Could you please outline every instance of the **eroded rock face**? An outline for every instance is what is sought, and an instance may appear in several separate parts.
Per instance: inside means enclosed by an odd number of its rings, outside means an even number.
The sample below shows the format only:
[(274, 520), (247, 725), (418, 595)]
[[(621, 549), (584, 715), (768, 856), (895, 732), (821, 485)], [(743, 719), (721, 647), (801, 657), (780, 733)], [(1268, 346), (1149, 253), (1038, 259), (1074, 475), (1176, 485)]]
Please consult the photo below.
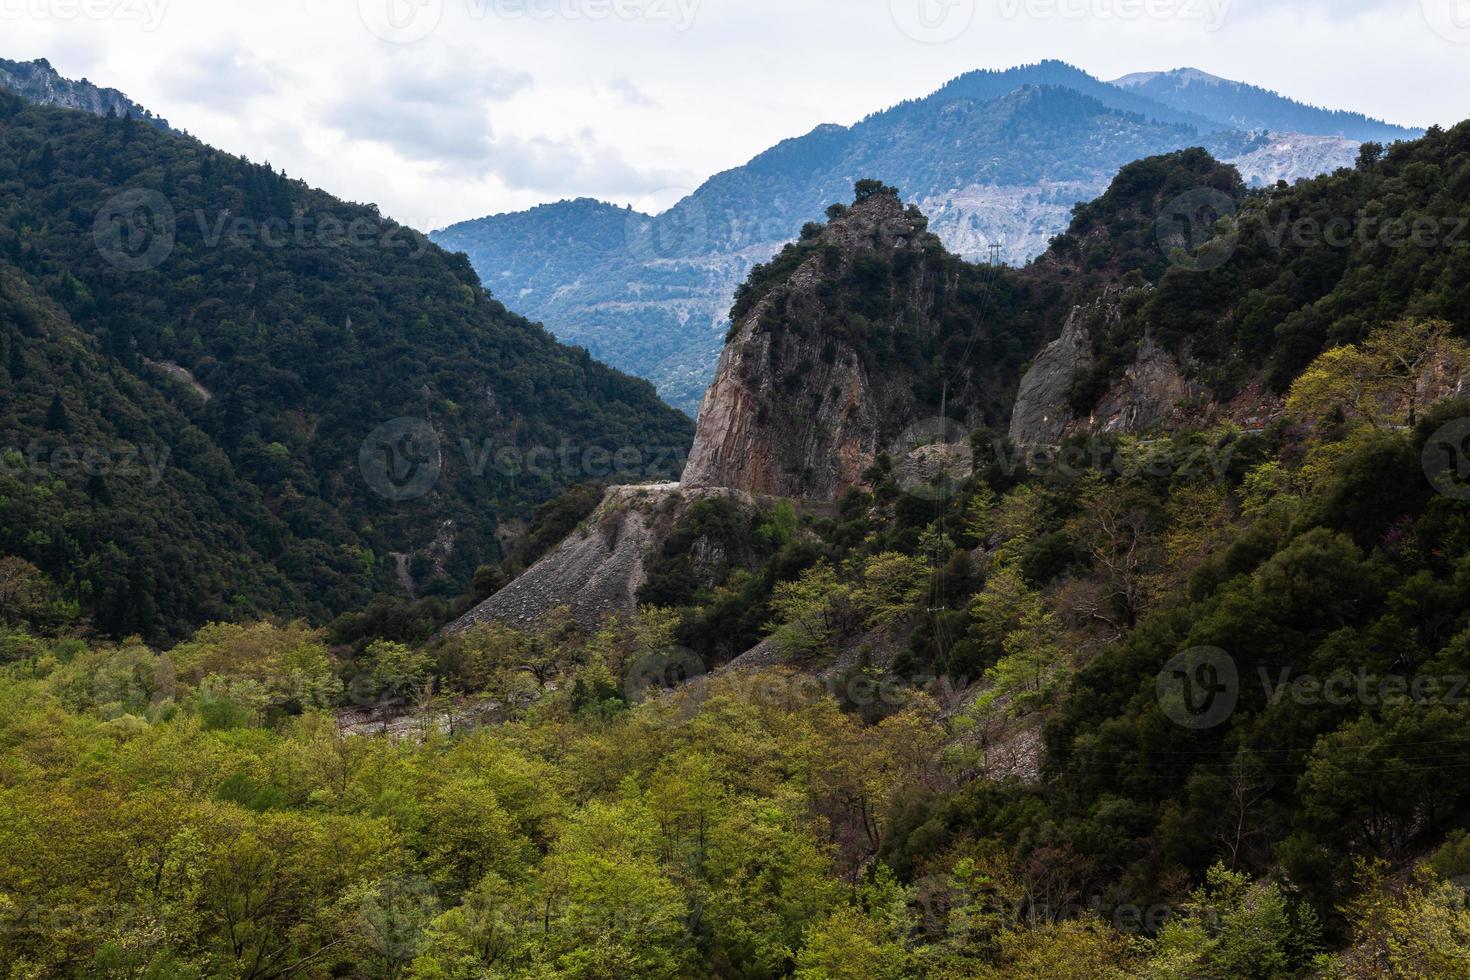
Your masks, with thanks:
[(1207, 399), (1208, 393), (1204, 387), (1187, 379), (1177, 359), (1157, 344), (1152, 334), (1146, 334), (1140, 345), (1135, 363), (1125, 370), (1123, 377), (1109, 389), (1092, 414), (1088, 428), (1107, 433), (1134, 434), (1157, 430), (1178, 417), (1195, 401)]
[(1256, 382), (1229, 400), (1217, 399), (1207, 386), (1192, 378), (1185, 362), (1158, 343), (1152, 332), (1147, 332), (1139, 342), (1135, 358), (1086, 414), (1076, 412), (1068, 396), (1074, 377), (1095, 364), (1091, 346), (1093, 331), (1112, 326), (1120, 315), (1119, 294), (1111, 289), (1093, 303), (1073, 309), (1060, 336), (1039, 353), (1022, 379), (1009, 430), (1010, 441), (1022, 446), (1051, 446), (1075, 435), (1091, 433), (1142, 435), (1184, 426), (1197, 426), (1228, 420), (1249, 428), (1260, 428), (1282, 413), (1282, 401)]
[(1019, 445), (1051, 445), (1060, 441), (1073, 421), (1073, 412), (1069, 402), (1069, 391), (1075, 375), (1093, 364), (1090, 333), (1086, 325), (1091, 318), (1116, 316), (1116, 305), (1105, 299), (1095, 306), (1077, 307), (1069, 316), (1059, 337), (1039, 353), (1022, 379), (1011, 419), (1009, 433), (1011, 441)]
[(130, 115), (137, 119), (144, 119), (161, 128), (168, 128), (165, 120), (157, 118), (115, 89), (98, 87), (85, 79), (75, 81), (64, 78), (43, 58), (28, 63), (0, 59), (0, 87), (7, 88), (28, 101), (89, 112), (103, 117), (111, 113), (119, 117)]
[(458, 633), (485, 622), (500, 621), (527, 629), (558, 607), (569, 607), (576, 622), (588, 630), (597, 628), (608, 613), (629, 613), (637, 608), (637, 593), (647, 580), (647, 564), (673, 527), (696, 501), (712, 496), (731, 496), (753, 506), (755, 502), (745, 495), (718, 488), (684, 488), (677, 484), (610, 487), (600, 505), (590, 518), (537, 563), (495, 595), (445, 629), (446, 633)]
[[(902, 372), (877, 369), (853, 343), (820, 327), (835, 315), (824, 300), (824, 289), (846, 277), (865, 256), (908, 263), (907, 290), (901, 297), (903, 329), (926, 329), (936, 280), (943, 273), (929, 261), (923, 224), (892, 195), (879, 193), (860, 201), (822, 233), (822, 245), (777, 288), (771, 290), (737, 323), (706, 396), (683, 482), (689, 487), (729, 487), (760, 495), (829, 501), (863, 482), (863, 475), (884, 451), (902, 450), (903, 431), (926, 416), (916, 398), (914, 381)], [(894, 330), (895, 324), (873, 324), (873, 330)]]

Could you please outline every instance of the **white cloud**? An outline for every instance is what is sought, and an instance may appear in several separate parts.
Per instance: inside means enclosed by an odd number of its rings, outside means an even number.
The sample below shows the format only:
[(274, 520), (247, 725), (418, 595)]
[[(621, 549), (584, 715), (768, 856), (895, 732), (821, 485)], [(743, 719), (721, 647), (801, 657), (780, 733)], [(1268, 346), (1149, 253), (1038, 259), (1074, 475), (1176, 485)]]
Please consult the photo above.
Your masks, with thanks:
[(656, 108), (659, 104), (647, 95), (626, 77), (613, 78), (609, 84), (608, 89), (621, 97), (627, 104), (641, 108)]
[(189, 52), (165, 66), (159, 74), (163, 90), (174, 104), (189, 103), (227, 111), (240, 111), (252, 100), (275, 93), (283, 82), (287, 82), (288, 71), (280, 65), (271, 65), (244, 51), (234, 39), (222, 39), (204, 48)]
[(1062, 7), (1091, 11), (1105, 0), (1060, 0), (1056, 6), (1013, 0), (974, 0), (974, 18), (947, 43), (922, 44), (897, 27), (888, 0), (677, 0), (428, 0), (425, 9), (443, 8), (434, 29), (410, 44), (388, 44), (365, 26), (359, 5), (382, 0), (169, 0), (155, 31), (145, 19), (26, 17), (0, 22), (0, 58), (51, 57), (60, 71), (110, 85), (220, 148), (270, 162), (346, 198), (376, 201), (387, 213), (423, 228), (581, 194), (627, 203), (669, 203), (666, 188), (691, 186), (821, 122), (849, 123), (902, 99), (923, 95), (966, 70), (1062, 57), (1101, 77), (1187, 65), (1261, 85), (1315, 104), (1354, 109), (1406, 124), (1452, 123), (1470, 115), (1470, 45), (1453, 43), (1429, 27), (1422, 6), (1451, 0), (1210, 0), (1225, 11), (1217, 31), (1188, 18), (1045, 17), (1037, 12)]

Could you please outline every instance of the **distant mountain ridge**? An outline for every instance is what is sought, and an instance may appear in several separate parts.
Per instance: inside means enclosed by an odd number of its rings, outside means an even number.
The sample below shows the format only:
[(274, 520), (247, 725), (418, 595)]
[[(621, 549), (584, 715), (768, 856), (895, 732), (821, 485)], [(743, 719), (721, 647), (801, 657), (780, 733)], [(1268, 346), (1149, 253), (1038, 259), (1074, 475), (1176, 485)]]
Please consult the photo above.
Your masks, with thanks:
[[(1287, 182), (1352, 165), (1362, 139), (1418, 135), (1357, 114), (1315, 109), (1252, 86), (1173, 84), (1174, 72), (1132, 77), (1128, 85), (1110, 84), (1057, 60), (1002, 71), (980, 70), (960, 76), (930, 94), (870, 115), (851, 127), (827, 124), (773, 146), (740, 167), (716, 175), (657, 217), (582, 200), (460, 223), (430, 235), (437, 244), (467, 253), (486, 284), (509, 305), (614, 366), (654, 381), (666, 400), (694, 415), (723, 345), (733, 291), (757, 263), (765, 262), (861, 178), (875, 178), (898, 187), (931, 217), (932, 229), (950, 250), (971, 261), (990, 259), (993, 245), (1007, 264), (1024, 265), (1069, 225), (1074, 204), (1098, 197), (1124, 163), (1199, 144), (1239, 169), (1249, 184)], [(1296, 133), (1250, 132), (1255, 123), (1288, 118), (1301, 124)]]
[(33, 103), (80, 110), (101, 116), (113, 114), (119, 117), (131, 116), (164, 129), (170, 128), (167, 121), (134, 102), (118, 89), (99, 87), (86, 79), (76, 80), (66, 79), (55, 70), (47, 59), (42, 58), (29, 62), (17, 62), (0, 58), (0, 86)]
[(1171, 107), (1201, 113), (1220, 123), (1236, 129), (1339, 136), (1360, 141), (1390, 141), (1416, 138), (1422, 131), (1392, 124), (1355, 112), (1324, 109), (1287, 98), (1267, 89), (1218, 77), (1193, 68), (1181, 68), (1170, 71), (1137, 73), (1114, 80), (1111, 84)]

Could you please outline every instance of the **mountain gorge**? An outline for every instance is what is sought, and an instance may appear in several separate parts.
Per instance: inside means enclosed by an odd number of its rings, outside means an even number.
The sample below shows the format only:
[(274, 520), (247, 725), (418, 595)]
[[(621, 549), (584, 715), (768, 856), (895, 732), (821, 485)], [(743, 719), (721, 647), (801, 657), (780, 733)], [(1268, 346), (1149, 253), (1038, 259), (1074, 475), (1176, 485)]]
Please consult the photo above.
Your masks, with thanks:
[[(1235, 169), (1194, 148), (1125, 165), (1104, 195), (1077, 209), (1071, 225), (1037, 261), (1022, 269), (971, 264), (946, 251), (918, 206), (904, 206), (896, 189), (864, 180), (851, 206), (838, 205), (740, 286), (733, 309), (734, 324), (705, 400), (681, 487), (659, 489), (655, 503), (676, 516), (636, 542), (637, 561), (587, 553), (585, 535), (465, 622), (480, 621), (529, 588), (542, 612), (565, 601), (580, 617), (636, 608), (633, 596), (659, 573), (657, 555), (692, 497), (719, 491), (748, 506), (788, 497), (817, 508), (897, 486), (924, 499), (952, 493), (956, 479), (999, 464), (1013, 480), (1021, 458), (1088, 439), (1153, 438), (1223, 427), (1256, 434), (1282, 423), (1289, 388), (1310, 362), (1326, 348), (1359, 343), (1408, 316), (1470, 334), (1470, 309), (1456, 284), (1470, 278), (1470, 189), (1461, 184), (1468, 126), (1390, 148), (1368, 148), (1351, 169), (1286, 188), (1250, 189)], [(543, 577), (552, 569), (569, 583), (609, 576), (620, 585), (591, 604)], [(1427, 403), (1462, 392), (1458, 375), (1424, 379), (1420, 397)], [(727, 551), (734, 541), (707, 541), (699, 547)], [(604, 510), (603, 525), (627, 505)]]
[[(693, 415), (719, 357), (733, 291), (754, 265), (766, 261), (863, 177), (897, 186), (928, 215), (932, 230), (950, 250), (969, 260), (988, 260), (997, 244), (1001, 260), (1017, 266), (1044, 252), (1050, 239), (1068, 226), (1073, 205), (1100, 195), (1123, 163), (1200, 143), (1224, 160), (1236, 163), (1249, 183), (1289, 182), (1351, 165), (1359, 142), (1370, 134), (1386, 139), (1414, 136), (1416, 131), (1302, 105), (1248, 86), (1210, 87), (1211, 98), (1194, 107), (1192, 100), (1205, 87), (1168, 88), (1168, 102), (1149, 96), (1168, 87), (1156, 82), (1127, 87), (1106, 83), (1058, 61), (1009, 70), (974, 72), (956, 79), (926, 98), (906, 102), (847, 127), (827, 125), (764, 152), (742, 167), (717, 175), (663, 214), (652, 216), (582, 201), (462, 223), (430, 236), (449, 249), (466, 252), (489, 284), (513, 307), (547, 323), (559, 336), (585, 346), (609, 363), (654, 381), (667, 400)], [(1257, 124), (1289, 119), (1301, 127), (1289, 133), (1257, 131)], [(582, 242), (570, 250), (556, 247), (571, 237)], [(525, 260), (528, 253), (549, 257), (545, 264)]]
[[(584, 199), (504, 219), (517, 247), (481, 281), (468, 261), (362, 205), (125, 114), (82, 112), (0, 95), (0, 976), (172, 980), (724, 980), (1335, 980), (1470, 977), (1470, 696), (1470, 122), (1383, 146), (1338, 116), (1330, 140), (1351, 164), (1291, 185), (1246, 178), (1238, 153), (1288, 164), (1279, 136), (1228, 132), (1196, 147), (1197, 112), (1141, 95), (1041, 65), (1020, 88), (998, 73), (966, 76), (944, 104), (912, 102), (870, 121), (892, 146), (831, 126), (711, 185), (729, 204), (718, 222), (687, 200), (663, 221)], [(493, 299), (631, 248), (689, 319), (704, 301), (687, 274), (724, 275), (707, 250), (713, 233), (746, 262), (698, 422)], [(944, 183), (974, 172), (1017, 181), (1038, 158), (1059, 187), (1090, 181), (1089, 163), (1055, 154), (1073, 137), (1098, 159), (1136, 149), (1027, 264), (977, 263), (951, 249), (921, 200), (854, 167), (903, 165)], [(764, 194), (817, 214), (786, 236), (726, 220)], [(829, 197), (791, 191), (790, 168), (816, 163)], [(932, 129), (961, 148), (907, 161), (908, 147)], [(1259, 93), (1239, 90), (1242, 119), (1262, 111)]]

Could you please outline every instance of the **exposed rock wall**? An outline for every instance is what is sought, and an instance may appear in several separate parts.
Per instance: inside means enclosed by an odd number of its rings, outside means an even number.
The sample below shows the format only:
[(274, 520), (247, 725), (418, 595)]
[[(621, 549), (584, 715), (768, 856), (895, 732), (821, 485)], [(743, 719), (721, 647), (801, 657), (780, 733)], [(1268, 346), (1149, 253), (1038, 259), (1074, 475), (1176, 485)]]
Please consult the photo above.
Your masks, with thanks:
[(1039, 353), (1022, 379), (1011, 419), (1009, 433), (1011, 441), (1020, 445), (1050, 445), (1060, 441), (1073, 420), (1069, 399), (1069, 391), (1075, 375), (1093, 364), (1090, 332), (1085, 325), (1092, 317), (1116, 315), (1109, 312), (1106, 299), (1095, 306), (1077, 307), (1069, 316), (1059, 337)]
[(849, 314), (830, 306), (833, 285), (844, 281), (862, 257), (903, 262), (907, 269), (891, 321), (871, 325), (877, 331), (910, 330), (918, 335), (933, 328), (931, 310), (936, 289), (945, 289), (945, 272), (927, 246), (932, 242), (921, 221), (892, 194), (879, 193), (861, 200), (823, 231), (821, 245), (785, 280), (756, 303), (736, 325), (705, 399), (683, 482), (693, 487), (730, 487), (756, 494), (830, 501), (863, 482), (863, 475), (883, 452), (901, 448), (903, 431), (929, 415), (916, 396), (917, 379), (904, 369), (876, 367), (868, 352), (826, 328), (835, 320), (845, 326)]
[(638, 589), (647, 581), (647, 564), (670, 530), (696, 501), (712, 496), (729, 496), (754, 506), (753, 497), (718, 488), (684, 488), (677, 484), (611, 487), (592, 516), (547, 555), (502, 590), (445, 629), (449, 633), (461, 632), (479, 624), (497, 620), (522, 628), (530, 627), (557, 607), (569, 607), (575, 620), (586, 629), (595, 629), (608, 613), (624, 613), (636, 610)]
[(1035, 358), (1022, 379), (1009, 430), (1010, 440), (1019, 445), (1042, 446), (1057, 444), (1069, 436), (1087, 433), (1148, 434), (1180, 426), (1230, 420), (1249, 428), (1262, 427), (1283, 412), (1282, 400), (1255, 382), (1229, 400), (1216, 398), (1209, 388), (1189, 375), (1186, 364), (1159, 344), (1151, 331), (1144, 334), (1134, 359), (1085, 415), (1075, 412), (1068, 395), (1075, 375), (1094, 366), (1092, 331), (1115, 324), (1120, 312), (1118, 292), (1111, 290), (1092, 303), (1073, 309), (1061, 334)]
[(1162, 427), (1185, 411), (1191, 402), (1209, 397), (1205, 387), (1187, 379), (1177, 358), (1158, 344), (1152, 334), (1148, 332), (1140, 343), (1136, 359), (1124, 372), (1123, 377), (1109, 389), (1093, 411), (1087, 427), (1095, 431), (1130, 434), (1150, 432)]
[(118, 90), (98, 87), (85, 79), (74, 81), (64, 78), (43, 58), (28, 63), (0, 59), (0, 86), (9, 89), (26, 100), (40, 104), (75, 109), (102, 116), (112, 113), (120, 117), (130, 115), (167, 129), (167, 122), (134, 103)]

